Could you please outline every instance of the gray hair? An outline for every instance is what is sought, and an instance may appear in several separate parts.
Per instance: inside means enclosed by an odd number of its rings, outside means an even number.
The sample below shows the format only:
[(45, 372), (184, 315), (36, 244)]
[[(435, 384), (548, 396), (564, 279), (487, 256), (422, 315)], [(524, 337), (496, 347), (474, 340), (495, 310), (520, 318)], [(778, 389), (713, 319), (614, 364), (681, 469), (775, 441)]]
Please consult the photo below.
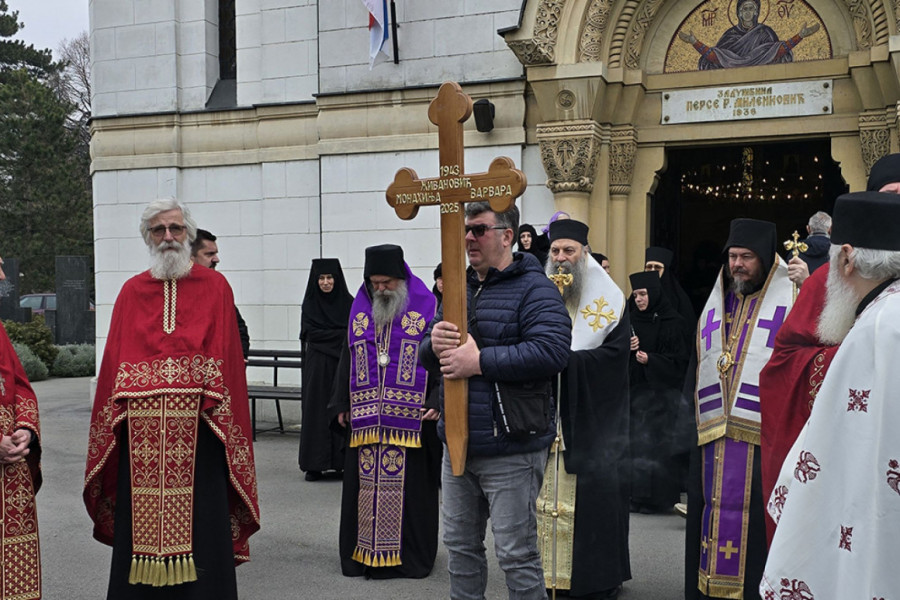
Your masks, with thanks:
[(163, 198), (152, 200), (141, 215), (140, 230), (141, 234), (146, 244), (150, 246), (152, 242), (149, 227), (150, 222), (161, 213), (171, 210), (179, 210), (182, 212), (184, 223), (187, 229), (188, 243), (193, 243), (197, 236), (197, 226), (188, 209), (183, 203), (173, 198)]
[(468, 203), (465, 206), (465, 213), (466, 217), (471, 218), (479, 215), (485, 212), (495, 212), (497, 225), (513, 230), (515, 238), (518, 234), (519, 221), (520, 215), (517, 207), (514, 203), (511, 208), (505, 212), (499, 213), (492, 210), (488, 201)]
[(832, 225), (832, 219), (825, 211), (819, 211), (809, 218), (808, 225), (811, 234), (815, 234), (818, 233), (827, 235)]
[[(849, 257), (854, 262), (854, 267), (862, 278), (872, 280), (886, 280), (900, 277), (900, 251), (863, 248), (854, 247)], [(840, 245), (831, 244), (830, 256), (834, 257), (840, 250)]]

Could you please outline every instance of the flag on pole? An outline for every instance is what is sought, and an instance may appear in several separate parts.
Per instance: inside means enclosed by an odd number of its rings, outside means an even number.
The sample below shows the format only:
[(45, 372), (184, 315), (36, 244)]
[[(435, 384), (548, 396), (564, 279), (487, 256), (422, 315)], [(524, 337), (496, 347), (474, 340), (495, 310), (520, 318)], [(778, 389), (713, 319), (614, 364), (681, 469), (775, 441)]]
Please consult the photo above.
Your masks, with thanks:
[(389, 48), (386, 43), (389, 37), (389, 24), (388, 17), (387, 0), (362, 0), (369, 13), (370, 51), (370, 70), (377, 64), (386, 60), (390, 59)]

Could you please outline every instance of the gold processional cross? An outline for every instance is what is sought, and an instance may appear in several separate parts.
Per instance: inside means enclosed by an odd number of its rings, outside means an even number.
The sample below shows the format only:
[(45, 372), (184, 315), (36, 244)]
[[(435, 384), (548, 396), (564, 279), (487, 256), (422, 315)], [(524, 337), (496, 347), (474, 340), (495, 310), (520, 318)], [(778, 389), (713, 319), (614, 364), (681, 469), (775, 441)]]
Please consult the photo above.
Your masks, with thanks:
[[(805, 242), (799, 241), (799, 233), (795, 230), (792, 235), (792, 239), (784, 242), (784, 246), (787, 251), (791, 252), (793, 257), (797, 257), (800, 252), (808, 252), (808, 246)], [(796, 301), (798, 294), (798, 287), (796, 283), (793, 283), (793, 300)]]
[[(440, 176), (421, 180), (411, 168), (400, 168), (386, 192), (387, 201), (401, 219), (408, 220), (415, 217), (420, 206), (440, 205), (443, 287), (443, 318), (459, 327), (461, 344), (467, 340), (467, 313), (466, 308), (464, 202), (489, 201), (492, 211), (500, 213), (512, 208), (516, 198), (524, 193), (527, 181), (525, 176), (508, 157), (495, 157), (486, 173), (466, 174), (464, 167), (463, 123), (471, 116), (473, 104), (471, 99), (456, 82), (445, 82), (429, 106), (428, 112), (429, 120), (438, 127)], [(444, 379), (444, 414), (447, 441), (453, 473), (458, 476), (464, 473), (468, 438), (467, 415), (467, 379)]]

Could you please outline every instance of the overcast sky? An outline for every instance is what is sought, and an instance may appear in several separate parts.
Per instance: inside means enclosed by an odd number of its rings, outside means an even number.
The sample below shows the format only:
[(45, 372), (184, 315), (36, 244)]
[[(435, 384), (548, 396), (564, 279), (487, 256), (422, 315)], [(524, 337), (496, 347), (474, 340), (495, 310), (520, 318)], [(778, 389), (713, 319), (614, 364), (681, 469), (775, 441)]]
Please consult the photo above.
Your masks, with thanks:
[(59, 44), (64, 38), (72, 39), (83, 31), (87, 31), (89, 26), (88, 7), (88, 0), (6, 0), (10, 11), (19, 11), (19, 20), (26, 26), (14, 37), (34, 46), (39, 49), (50, 48), (56, 57)]

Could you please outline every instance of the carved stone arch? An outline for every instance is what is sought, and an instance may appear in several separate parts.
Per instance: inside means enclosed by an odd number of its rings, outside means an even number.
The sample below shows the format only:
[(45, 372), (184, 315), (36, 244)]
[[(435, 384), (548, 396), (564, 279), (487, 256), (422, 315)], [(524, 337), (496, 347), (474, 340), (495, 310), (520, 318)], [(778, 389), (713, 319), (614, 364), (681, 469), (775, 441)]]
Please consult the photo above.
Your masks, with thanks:
[(865, 0), (843, 0), (853, 21), (854, 28), (856, 33), (857, 45), (858, 49), (867, 49), (873, 47), (874, 36), (873, 31), (874, 29), (869, 10), (869, 3)]
[(568, 0), (530, 0), (522, 10), (528, 12), (531, 6), (536, 6), (534, 14), (529, 14), (523, 21), (523, 28), (528, 23), (533, 23), (529, 31), (518, 31), (507, 39), (507, 44), (523, 65), (528, 66), (555, 64), (556, 60), (561, 17), (566, 4)]
[(622, 63), (622, 57), (623, 51), (633, 18), (638, 9), (640, 4), (640, 0), (625, 0), (622, 4), (622, 9), (618, 16), (615, 26), (612, 31), (610, 43), (609, 58), (609, 65), (612, 67), (619, 67)]
[(579, 39), (578, 62), (594, 62), (602, 60), (604, 44), (607, 40), (609, 26), (614, 0), (590, 0), (585, 13), (582, 30)]
[(873, 25), (873, 39), (874, 45), (879, 45), (888, 43), (890, 32), (890, 27), (888, 21), (887, 12), (883, 0), (871, 0), (870, 5), (871, 16)]

